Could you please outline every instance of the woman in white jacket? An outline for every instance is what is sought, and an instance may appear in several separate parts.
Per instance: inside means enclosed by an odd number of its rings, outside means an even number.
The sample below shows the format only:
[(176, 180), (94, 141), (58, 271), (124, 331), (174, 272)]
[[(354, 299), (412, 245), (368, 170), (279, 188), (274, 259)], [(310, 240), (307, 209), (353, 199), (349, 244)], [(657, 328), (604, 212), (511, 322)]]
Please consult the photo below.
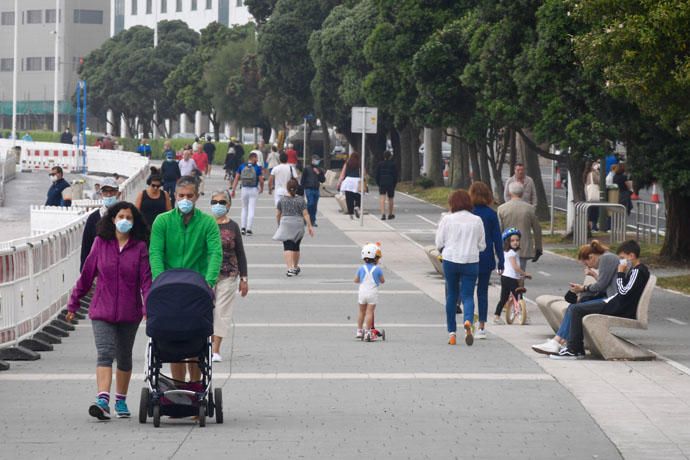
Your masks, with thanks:
[(472, 201), (467, 191), (463, 190), (457, 190), (449, 196), (449, 207), (450, 213), (444, 216), (439, 224), (436, 235), (436, 246), (443, 258), (443, 268), (446, 285), (446, 317), (450, 345), (456, 345), (456, 304), (460, 295), (464, 308), (465, 343), (470, 347), (473, 343), (472, 324), (474, 316), (474, 292), (478, 274), (479, 253), (486, 248), (484, 229), (481, 218), (471, 213), (472, 207)]

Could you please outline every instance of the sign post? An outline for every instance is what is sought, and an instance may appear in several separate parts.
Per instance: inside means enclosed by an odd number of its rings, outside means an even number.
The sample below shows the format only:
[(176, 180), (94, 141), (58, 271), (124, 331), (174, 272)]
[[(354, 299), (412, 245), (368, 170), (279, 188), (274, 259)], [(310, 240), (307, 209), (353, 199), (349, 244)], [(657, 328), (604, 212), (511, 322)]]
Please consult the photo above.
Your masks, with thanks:
[(360, 201), (361, 205), (360, 214), (360, 225), (363, 226), (364, 214), (363, 205), (364, 201), (366, 173), (365, 172), (365, 165), (366, 133), (374, 134), (377, 133), (377, 107), (353, 107), (351, 114), (351, 132), (356, 133), (362, 133), (362, 138), (360, 155), (361, 157), (360, 182)]

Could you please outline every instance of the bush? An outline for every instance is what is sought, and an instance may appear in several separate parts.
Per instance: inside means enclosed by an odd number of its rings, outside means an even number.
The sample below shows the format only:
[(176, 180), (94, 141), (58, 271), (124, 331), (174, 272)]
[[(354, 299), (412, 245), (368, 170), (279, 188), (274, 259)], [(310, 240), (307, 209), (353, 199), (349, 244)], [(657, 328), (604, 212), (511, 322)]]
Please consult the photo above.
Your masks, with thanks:
[(432, 187), (435, 185), (433, 180), (429, 178), (425, 177), (421, 177), (419, 178), (418, 178), (415, 185), (416, 185), (424, 189), (428, 189)]

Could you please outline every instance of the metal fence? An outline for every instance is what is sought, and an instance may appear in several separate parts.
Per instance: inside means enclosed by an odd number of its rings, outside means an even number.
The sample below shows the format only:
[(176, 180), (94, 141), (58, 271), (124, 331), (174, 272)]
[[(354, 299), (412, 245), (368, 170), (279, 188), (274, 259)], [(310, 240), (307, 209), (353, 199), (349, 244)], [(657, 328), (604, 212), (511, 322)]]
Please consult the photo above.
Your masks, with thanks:
[(601, 202), (574, 202), (575, 214), (575, 218), (573, 226), (573, 243), (578, 247), (587, 243), (589, 232), (589, 222), (588, 215), (591, 208), (605, 209), (609, 212), (611, 224), (610, 229), (611, 239), (611, 243), (621, 242), (626, 240), (627, 219), (627, 210), (625, 206), (620, 204)]
[(660, 228), (661, 205), (658, 203), (640, 200), (633, 201), (636, 212), (636, 237), (638, 241), (642, 240), (650, 244), (653, 240), (657, 245), (660, 241), (660, 235), (663, 233)]

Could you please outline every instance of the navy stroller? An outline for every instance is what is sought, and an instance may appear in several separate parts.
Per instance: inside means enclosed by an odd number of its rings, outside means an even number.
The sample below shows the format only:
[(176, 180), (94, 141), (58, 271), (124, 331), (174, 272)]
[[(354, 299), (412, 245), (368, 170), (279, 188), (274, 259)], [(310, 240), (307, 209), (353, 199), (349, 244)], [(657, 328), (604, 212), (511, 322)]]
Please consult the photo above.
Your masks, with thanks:
[[(146, 332), (149, 337), (146, 354), (146, 370), (145, 381), (148, 385), (142, 389), (139, 412), (139, 423), (146, 423), (147, 416), (152, 417), (154, 426), (159, 428), (161, 415), (176, 417), (198, 416), (199, 427), (205, 426), (206, 416), (215, 417), (216, 423), (223, 423), (222, 392), (220, 388), (212, 389), (212, 350), (210, 337), (213, 333), (214, 294), (201, 275), (191, 270), (173, 269), (163, 273), (155, 279), (147, 300), (147, 317)], [(163, 363), (179, 363), (188, 359), (197, 360), (201, 373), (201, 382), (179, 382), (161, 373)]]

